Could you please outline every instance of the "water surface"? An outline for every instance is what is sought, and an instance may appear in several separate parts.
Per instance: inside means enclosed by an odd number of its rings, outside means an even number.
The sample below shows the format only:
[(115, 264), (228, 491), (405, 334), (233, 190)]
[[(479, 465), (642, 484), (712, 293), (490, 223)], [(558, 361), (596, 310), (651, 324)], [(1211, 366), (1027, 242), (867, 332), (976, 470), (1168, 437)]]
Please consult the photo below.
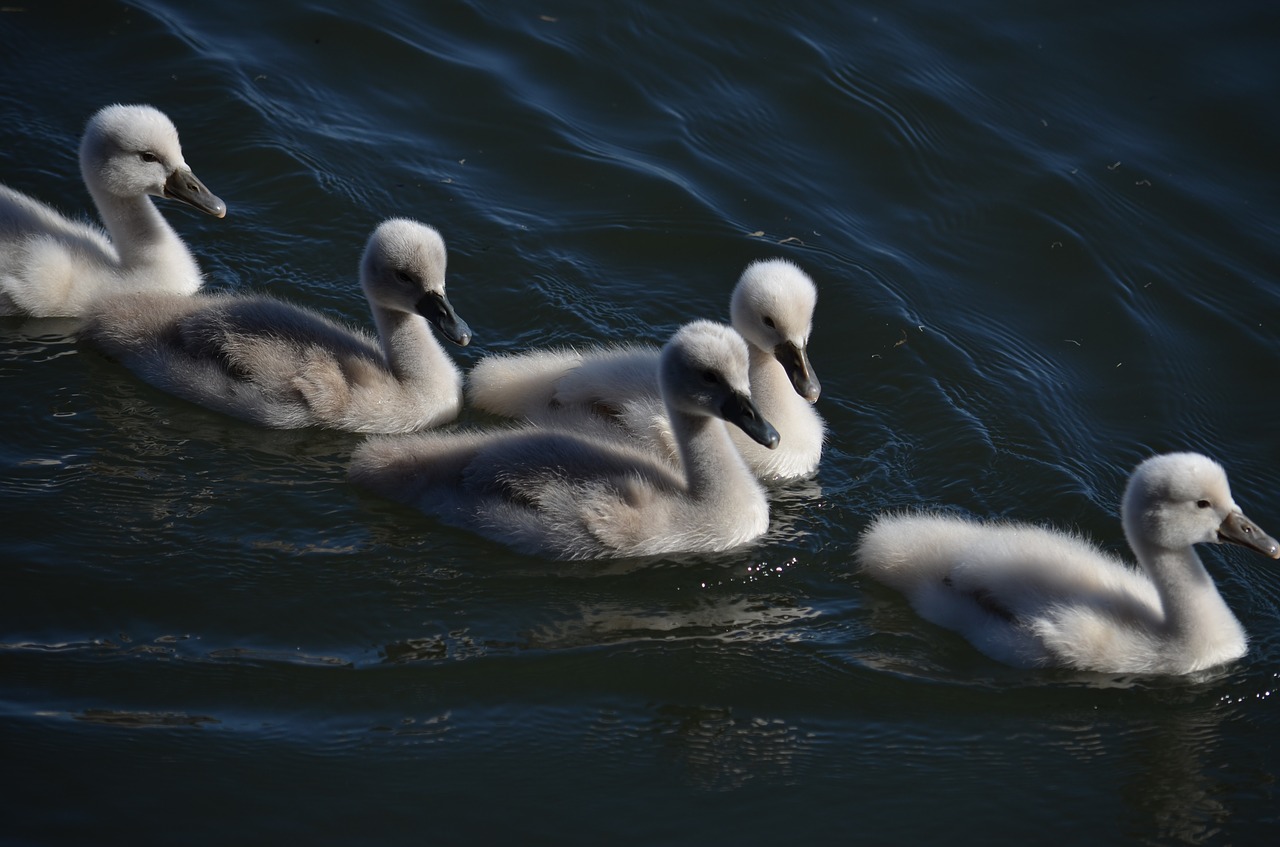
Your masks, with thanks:
[(369, 320), (354, 274), (365, 237), (382, 217), (405, 214), (437, 225), (450, 245), (450, 297), (477, 337), (457, 360), (551, 344), (662, 340), (690, 317), (726, 318), (729, 288), (750, 259), (785, 255), (812, 274), (821, 294), (811, 351), (831, 436), (817, 479), (773, 491), (773, 529), (758, 545), (723, 555), (569, 565), (521, 555), (350, 487), (344, 473), (356, 436), (265, 432), (161, 395), (73, 338), (74, 320), (0, 320), (0, 508), (6, 516), (0, 584), (0, 744), (5, 749), (0, 839), (9, 844), (444, 843), (997, 843), (1054, 837), (1088, 843), (1266, 844), (1276, 827), (1280, 578), (1272, 562), (1218, 547), (1202, 554), (1253, 641), (1244, 660), (1194, 680), (1122, 679), (1006, 669), (914, 615), (901, 598), (851, 572), (851, 547), (874, 512), (917, 505), (1071, 526), (1122, 552), (1116, 501), (1130, 467), (1153, 451), (1200, 449), (1228, 467), (1237, 501), (1263, 527), (1280, 533), (1280, 458), (1274, 424), (1280, 365), (1276, 179), (1279, 14), (1269, 4), (729, 3), (300, 2), (25, 3), (0, 11), (0, 179), (73, 214), (91, 214), (74, 155), (83, 122), (105, 102), (151, 102), (175, 119), (189, 164), (230, 209), (224, 221), (161, 204), (218, 290), (267, 291), (359, 324)]

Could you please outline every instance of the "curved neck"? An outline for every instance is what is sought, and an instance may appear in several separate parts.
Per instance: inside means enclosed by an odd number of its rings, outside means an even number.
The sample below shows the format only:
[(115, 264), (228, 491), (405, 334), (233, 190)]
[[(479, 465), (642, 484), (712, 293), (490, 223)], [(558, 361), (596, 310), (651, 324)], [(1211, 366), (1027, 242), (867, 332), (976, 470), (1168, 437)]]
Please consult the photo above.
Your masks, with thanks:
[(1161, 548), (1147, 543), (1130, 543), (1159, 595), (1164, 617), (1160, 625), (1167, 637), (1187, 641), (1202, 634), (1218, 631), (1222, 623), (1238, 624), (1192, 546), (1175, 550)]
[(749, 344), (749, 374), (752, 398), (767, 418), (766, 404), (774, 406), (787, 400), (788, 394), (801, 403), (806, 402), (796, 394), (786, 371), (771, 352)]
[(690, 496), (699, 500), (734, 499), (750, 496), (756, 484), (740, 455), (729, 439), (725, 422), (718, 418), (684, 413), (668, 406), (667, 412), (685, 473)]
[[(801, 446), (795, 443), (796, 436), (801, 436), (807, 440), (815, 437), (813, 424), (805, 425), (805, 421), (817, 422), (810, 403), (797, 393), (785, 369), (772, 353), (749, 345), (749, 374), (752, 398), (764, 417), (776, 425), (781, 421), (788, 422), (788, 438), (794, 443), (782, 445), (784, 449)], [(792, 427), (800, 427), (802, 432), (794, 432)]]
[(458, 372), (451, 359), (435, 337), (426, 320), (420, 316), (380, 306), (371, 302), (371, 307), (386, 363), (393, 376), (400, 382), (416, 384), (457, 382)]
[(149, 196), (124, 198), (91, 189), (91, 193), (102, 221), (109, 234), (122, 266), (126, 270), (163, 261), (174, 261), (173, 256), (179, 256), (195, 268), (195, 263), (186, 247), (155, 207)]

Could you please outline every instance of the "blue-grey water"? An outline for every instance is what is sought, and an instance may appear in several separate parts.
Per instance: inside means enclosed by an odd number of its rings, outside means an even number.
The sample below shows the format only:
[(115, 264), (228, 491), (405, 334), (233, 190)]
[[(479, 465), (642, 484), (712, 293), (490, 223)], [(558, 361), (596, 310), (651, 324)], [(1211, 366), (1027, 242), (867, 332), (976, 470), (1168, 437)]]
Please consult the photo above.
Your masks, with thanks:
[(162, 395), (73, 338), (75, 321), (0, 319), (0, 841), (6, 845), (227, 844), (1265, 844), (1280, 824), (1280, 571), (1265, 558), (1214, 546), (1201, 553), (1253, 640), (1246, 658), (1197, 679), (1128, 679), (1004, 668), (915, 616), (901, 598), (851, 571), (852, 545), (874, 512), (916, 505), (1072, 527), (1123, 553), (1116, 503), (1128, 469), (1151, 452), (1194, 448), (1222, 461), (1245, 513), (1280, 534), (1280, 222), (1280, 8), (1273, 3), (729, 2), (221, 0), (217, 2), (15, 0), (0, 8), (0, 181), (78, 215), (92, 214), (74, 154), (85, 119), (106, 102), (150, 102), (175, 120), (189, 165), (229, 207), (224, 221), (160, 202), (218, 290), (269, 292), (353, 322), (369, 322), (354, 276), (363, 239), (382, 217), (404, 214), (437, 225), (450, 245), (450, 298), (476, 335), (457, 361), (542, 345), (661, 339), (690, 317), (727, 318), (728, 290), (751, 258), (788, 256), (813, 275), (821, 293), (811, 350), (831, 439), (816, 479), (772, 491), (773, 529), (755, 546), (723, 555), (566, 565), (519, 554), (353, 488), (344, 478), (355, 435), (266, 432)]

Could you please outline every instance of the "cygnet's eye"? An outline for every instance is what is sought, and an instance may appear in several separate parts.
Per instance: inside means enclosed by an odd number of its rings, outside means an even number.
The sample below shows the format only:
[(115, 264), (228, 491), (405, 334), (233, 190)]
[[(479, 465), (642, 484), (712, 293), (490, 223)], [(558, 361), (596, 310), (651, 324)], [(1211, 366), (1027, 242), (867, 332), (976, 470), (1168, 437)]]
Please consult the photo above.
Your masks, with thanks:
[(1199, 499), (1196, 504), (1198, 508), (1202, 509), (1206, 509), (1211, 507), (1212, 505), (1210, 501), (1206, 499)]
[(765, 326), (771, 329), (777, 328), (775, 322), (772, 318), (768, 316), (764, 316), (762, 320)]
[(400, 269), (396, 269), (395, 274), (396, 278), (401, 282), (409, 284), (413, 282), (411, 275), (406, 271)]
[(712, 385), (717, 384), (720, 382), (719, 374), (713, 370), (707, 370), (703, 372), (702, 377), (705, 382)]
[(140, 158), (143, 162), (152, 163), (159, 161), (159, 157), (154, 152), (148, 151), (143, 151), (138, 154)]

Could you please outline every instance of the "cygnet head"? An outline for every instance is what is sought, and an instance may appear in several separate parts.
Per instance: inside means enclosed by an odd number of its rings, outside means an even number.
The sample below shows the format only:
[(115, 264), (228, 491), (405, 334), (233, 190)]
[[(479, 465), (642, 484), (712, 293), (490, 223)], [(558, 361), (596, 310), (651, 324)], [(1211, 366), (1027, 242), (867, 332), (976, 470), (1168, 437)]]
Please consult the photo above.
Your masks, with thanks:
[(744, 341), (732, 328), (710, 321), (695, 321), (680, 328), (662, 349), (659, 367), (659, 381), (663, 396), (670, 408), (690, 415), (719, 417), (739, 427), (754, 440), (771, 449), (778, 445), (779, 434), (762, 415), (750, 398), (747, 349)]
[(443, 238), (434, 228), (410, 219), (395, 218), (384, 221), (376, 228), (368, 240), (361, 262), (361, 282), (367, 297), (372, 304), (388, 310), (420, 315), (428, 320), (447, 338), (460, 346), (467, 346), (472, 336), (470, 328), (456, 313), (446, 295), (445, 280), (447, 253)]
[(1233, 543), (1248, 547), (1273, 558), (1280, 558), (1280, 545), (1246, 518), (1233, 500), (1225, 471), (1218, 463), (1202, 455), (1193, 453), (1172, 453), (1152, 457), (1140, 464), (1131, 475), (1122, 503), (1122, 516), (1126, 535), (1134, 549), (1148, 548), (1182, 550), (1196, 543)]
[(732, 326), (750, 343), (761, 350), (771, 351), (786, 371), (797, 393), (812, 403), (818, 399), (821, 389), (807, 356), (807, 348), (817, 296), (816, 288), (808, 275), (792, 262), (779, 258), (754, 261), (745, 269), (733, 291), (730, 308)]
[(88, 122), (81, 142), (80, 157), (82, 176), (94, 197), (129, 199), (150, 195), (172, 199), (219, 218), (226, 214), (226, 206), (194, 174), (184, 161), (176, 127), (162, 112), (146, 105), (111, 105), (99, 110)]

